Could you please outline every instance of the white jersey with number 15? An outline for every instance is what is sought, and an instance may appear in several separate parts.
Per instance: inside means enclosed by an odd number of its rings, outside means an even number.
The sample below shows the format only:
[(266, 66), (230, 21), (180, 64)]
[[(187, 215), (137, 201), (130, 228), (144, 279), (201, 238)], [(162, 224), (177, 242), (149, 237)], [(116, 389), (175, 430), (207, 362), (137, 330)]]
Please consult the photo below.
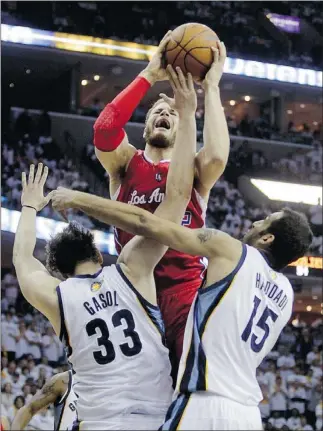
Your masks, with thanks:
[(176, 393), (190, 393), (198, 391), (206, 391), (212, 394), (222, 396), (246, 405), (258, 405), (262, 398), (262, 394), (256, 378), (256, 369), (275, 344), (283, 328), (290, 319), (293, 301), (293, 289), (287, 278), (281, 273), (275, 271), (271, 268), (263, 255), (255, 248), (243, 244), (243, 253), (235, 270), (224, 279), (208, 287), (200, 289), (191, 308), (185, 332), (184, 344), (177, 382)]

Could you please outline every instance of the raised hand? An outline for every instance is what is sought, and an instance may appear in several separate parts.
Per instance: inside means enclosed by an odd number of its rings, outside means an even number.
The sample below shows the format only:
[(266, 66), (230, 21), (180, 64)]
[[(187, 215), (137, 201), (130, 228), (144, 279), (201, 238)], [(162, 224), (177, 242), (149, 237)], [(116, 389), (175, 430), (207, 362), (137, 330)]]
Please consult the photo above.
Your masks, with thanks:
[(163, 66), (163, 56), (165, 48), (169, 41), (172, 32), (168, 31), (161, 41), (158, 47), (156, 52), (155, 52), (146, 68), (139, 75), (144, 77), (153, 84), (158, 81), (168, 80), (168, 77), (165, 69)]
[(169, 81), (174, 93), (174, 99), (170, 98), (162, 93), (159, 96), (174, 109), (181, 115), (183, 113), (195, 113), (197, 105), (197, 99), (192, 76), (189, 72), (186, 78), (181, 69), (177, 66), (175, 71), (172, 66), (168, 65), (166, 70)]
[(217, 48), (211, 47), (214, 56), (212, 65), (210, 69), (206, 75), (204, 81), (200, 82), (200, 83), (205, 90), (209, 86), (218, 86), (222, 76), (224, 67), (225, 60), (227, 55), (226, 50), (224, 43), (219, 41), (217, 44), (218, 46)]
[(22, 206), (26, 206), (31, 207), (38, 211), (42, 210), (46, 206), (50, 200), (51, 196), (50, 195), (44, 196), (44, 187), (48, 174), (48, 167), (46, 166), (44, 167), (42, 163), (39, 163), (36, 174), (35, 176), (35, 168), (34, 164), (31, 165), (29, 170), (28, 181), (27, 179), (27, 175), (24, 171), (22, 174), (22, 189), (21, 202)]

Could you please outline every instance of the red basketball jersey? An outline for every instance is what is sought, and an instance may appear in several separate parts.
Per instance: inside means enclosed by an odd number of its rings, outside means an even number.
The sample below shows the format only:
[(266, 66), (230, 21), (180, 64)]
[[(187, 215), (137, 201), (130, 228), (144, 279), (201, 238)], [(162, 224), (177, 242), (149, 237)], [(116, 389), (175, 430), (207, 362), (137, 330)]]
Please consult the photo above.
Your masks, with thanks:
[[(153, 213), (164, 198), (169, 161), (160, 161), (157, 165), (147, 159), (143, 151), (137, 151), (131, 160), (129, 164), (121, 185), (113, 198), (119, 201), (140, 207)], [(170, 289), (177, 286), (181, 289), (183, 285), (189, 287), (194, 285), (198, 288), (202, 281), (206, 265), (204, 258), (193, 256), (169, 249), (156, 267), (155, 272), (156, 287), (158, 293), (166, 289)], [(203, 227), (205, 218), (206, 205), (203, 200), (193, 188), (192, 195), (181, 225), (194, 229)], [(115, 243), (119, 254), (122, 248), (133, 236), (119, 229), (115, 228)]]

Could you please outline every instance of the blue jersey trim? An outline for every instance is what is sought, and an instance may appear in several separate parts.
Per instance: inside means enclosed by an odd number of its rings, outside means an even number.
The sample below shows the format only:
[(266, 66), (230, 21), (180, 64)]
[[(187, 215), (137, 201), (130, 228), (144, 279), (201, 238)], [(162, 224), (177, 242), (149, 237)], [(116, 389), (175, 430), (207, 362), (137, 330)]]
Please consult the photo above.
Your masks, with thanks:
[(222, 279), (205, 288), (201, 287), (198, 291), (199, 295), (203, 294), (220, 286), (226, 283), (230, 283), (238, 271), (239, 271), (245, 260), (247, 252), (247, 246), (244, 244), (242, 244), (242, 253), (237, 265), (233, 270), (232, 272)]
[(156, 305), (151, 304), (150, 302), (146, 300), (134, 286), (124, 273), (119, 263), (118, 265), (117, 263), (116, 267), (119, 274), (123, 279), (125, 282), (135, 294), (139, 299), (141, 303), (145, 305), (150, 308), (152, 308), (156, 310), (159, 310), (159, 307)]
[(91, 279), (95, 278), (102, 272), (103, 268), (102, 268), (94, 274), (87, 274), (75, 275), (72, 277), (68, 277), (71, 278), (78, 278), (80, 279), (93, 278)]
[(59, 337), (60, 339), (66, 347), (67, 349), (67, 356), (71, 356), (72, 352), (72, 349), (69, 343), (69, 339), (67, 330), (65, 322), (65, 317), (62, 299), (60, 288), (60, 286), (57, 286), (56, 289), (58, 300), (60, 315), (60, 322), (61, 324)]

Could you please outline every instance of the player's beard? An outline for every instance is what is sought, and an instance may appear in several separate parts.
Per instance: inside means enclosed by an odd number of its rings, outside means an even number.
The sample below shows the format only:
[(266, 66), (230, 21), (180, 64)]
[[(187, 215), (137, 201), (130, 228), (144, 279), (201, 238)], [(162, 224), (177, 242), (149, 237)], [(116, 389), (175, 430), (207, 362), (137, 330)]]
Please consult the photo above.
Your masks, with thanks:
[(153, 133), (147, 131), (146, 134), (146, 143), (156, 148), (169, 148), (174, 146), (175, 140), (175, 136), (173, 135), (169, 137), (162, 132), (151, 132)]

